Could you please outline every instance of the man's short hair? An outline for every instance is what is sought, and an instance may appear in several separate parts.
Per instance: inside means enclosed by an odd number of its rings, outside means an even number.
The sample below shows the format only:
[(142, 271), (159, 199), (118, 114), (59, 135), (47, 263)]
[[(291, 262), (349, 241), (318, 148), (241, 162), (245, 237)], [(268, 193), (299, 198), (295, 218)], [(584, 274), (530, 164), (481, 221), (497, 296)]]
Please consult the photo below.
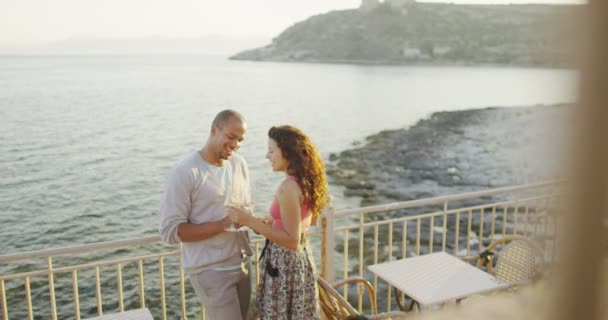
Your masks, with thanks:
[(218, 113), (215, 117), (212, 123), (212, 125), (218, 127), (218, 128), (222, 128), (231, 117), (235, 117), (242, 122), (245, 122), (244, 117), (238, 112), (234, 110), (228, 109), (227, 109)]

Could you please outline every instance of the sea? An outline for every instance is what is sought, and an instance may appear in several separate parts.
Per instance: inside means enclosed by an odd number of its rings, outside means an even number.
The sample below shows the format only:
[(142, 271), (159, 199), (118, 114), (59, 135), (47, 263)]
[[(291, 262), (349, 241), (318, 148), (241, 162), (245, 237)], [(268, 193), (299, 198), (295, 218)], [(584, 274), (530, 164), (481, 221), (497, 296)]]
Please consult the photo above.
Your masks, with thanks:
[[(192, 56), (0, 56), (0, 255), (25, 251), (139, 237), (158, 234), (159, 208), (166, 178), (172, 166), (192, 152), (203, 146), (209, 133), (211, 120), (217, 112), (229, 108), (240, 111), (247, 118), (248, 132), (239, 152), (248, 161), (254, 186), (254, 199), (257, 212), (267, 212), (276, 187), (284, 177), (279, 173), (273, 173), (265, 156), (267, 148), (267, 131), (272, 126), (288, 124), (298, 127), (309, 135), (324, 159), (328, 160), (330, 155), (363, 143), (366, 137), (383, 130), (408, 127), (436, 112), (490, 107), (516, 107), (576, 101), (578, 76), (575, 70), (492, 66), (393, 66), (232, 61), (223, 56)], [(359, 199), (344, 197), (342, 187), (330, 185), (333, 205), (338, 209), (358, 207)]]

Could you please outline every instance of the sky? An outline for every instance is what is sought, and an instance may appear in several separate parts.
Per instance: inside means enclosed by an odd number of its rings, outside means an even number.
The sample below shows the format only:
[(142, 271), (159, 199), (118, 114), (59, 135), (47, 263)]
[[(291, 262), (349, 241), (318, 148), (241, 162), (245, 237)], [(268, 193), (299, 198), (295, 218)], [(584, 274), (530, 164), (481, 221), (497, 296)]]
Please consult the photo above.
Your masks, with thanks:
[[(166, 0), (0, 0), (0, 45), (24, 45), (43, 44), (72, 38), (89, 37), (114, 38), (128, 38), (153, 36), (186, 38), (213, 35), (248, 37), (273, 37), (296, 22), (301, 21), (313, 15), (327, 12), (333, 10), (354, 8), (359, 6), (361, 0), (176, 0), (172, 1)], [(522, 3), (557, 3), (562, 4), (583, 3), (584, 0), (425, 0), (425, 2), (478, 3), (495, 4)]]

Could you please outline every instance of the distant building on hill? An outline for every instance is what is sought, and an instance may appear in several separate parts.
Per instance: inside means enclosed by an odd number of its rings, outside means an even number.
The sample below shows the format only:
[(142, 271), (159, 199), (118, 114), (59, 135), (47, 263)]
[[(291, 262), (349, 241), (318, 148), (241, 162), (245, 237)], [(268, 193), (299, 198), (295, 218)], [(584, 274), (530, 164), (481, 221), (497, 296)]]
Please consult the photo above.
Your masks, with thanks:
[(379, 6), (380, 2), (379, 0), (363, 0), (361, 1), (360, 10), (366, 11), (370, 11)]
[(405, 47), (403, 48), (402, 48), (401, 52), (404, 58), (409, 59), (414, 59), (421, 58), (422, 56), (422, 52), (419, 48), (409, 47)]
[(385, 0), (381, 3), (380, 0), (362, 0), (359, 9), (365, 11), (371, 11), (379, 6), (383, 3), (389, 5), (393, 8), (401, 10), (403, 13), (407, 13), (407, 6), (411, 5), (416, 3), (416, 0)]
[(410, 5), (414, 4), (417, 2), (414, 0), (385, 0), (384, 3), (386, 3), (395, 8), (401, 8)]

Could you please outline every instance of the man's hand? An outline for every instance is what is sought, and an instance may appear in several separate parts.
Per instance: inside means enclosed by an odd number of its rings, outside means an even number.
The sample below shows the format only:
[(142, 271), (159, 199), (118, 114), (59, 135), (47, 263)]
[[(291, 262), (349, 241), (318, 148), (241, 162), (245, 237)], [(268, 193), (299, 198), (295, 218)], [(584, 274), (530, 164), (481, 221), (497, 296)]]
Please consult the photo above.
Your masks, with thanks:
[(232, 223), (232, 220), (231, 220), (229, 215), (226, 215), (223, 219), (219, 221), (222, 228), (222, 229), (226, 229), (230, 227)]

